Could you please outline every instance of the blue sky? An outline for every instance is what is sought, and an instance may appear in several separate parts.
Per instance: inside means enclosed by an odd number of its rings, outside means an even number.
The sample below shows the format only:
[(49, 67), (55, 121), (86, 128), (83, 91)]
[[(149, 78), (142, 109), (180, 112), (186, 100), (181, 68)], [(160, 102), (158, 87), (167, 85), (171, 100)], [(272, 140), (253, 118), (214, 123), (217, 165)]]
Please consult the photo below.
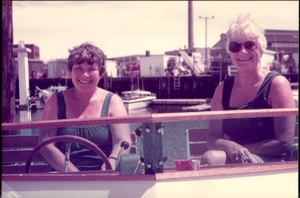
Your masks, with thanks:
[[(145, 50), (149, 50), (151, 54), (163, 54), (167, 51), (184, 48), (184, 45), (188, 46), (188, 1), (67, 1), (63, 2), (55, 1), (13, 1), (13, 8), (14, 44), (17, 44), (21, 40), (28, 44), (34, 44), (40, 47), (40, 58), (45, 61), (58, 58), (67, 58), (69, 49), (86, 41), (91, 41), (103, 50), (108, 58), (122, 56), (137, 54), (145, 54)], [(298, 30), (299, 24), (298, 10), (299, 6), (298, 1), (202, 1), (193, 1), (194, 39), (195, 47), (205, 47), (205, 20), (199, 18), (199, 16), (208, 17), (214, 16), (214, 19), (208, 20), (208, 47), (211, 47), (218, 42), (222, 33), (226, 33), (229, 23), (242, 13), (248, 13), (257, 18), (263, 27), (267, 29)]]

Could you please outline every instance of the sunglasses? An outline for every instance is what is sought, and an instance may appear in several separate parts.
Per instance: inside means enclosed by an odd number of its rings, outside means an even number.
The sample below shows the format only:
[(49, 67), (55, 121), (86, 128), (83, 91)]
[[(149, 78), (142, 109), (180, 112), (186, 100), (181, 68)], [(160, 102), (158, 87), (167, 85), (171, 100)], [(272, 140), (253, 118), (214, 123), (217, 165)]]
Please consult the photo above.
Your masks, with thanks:
[(242, 47), (243, 44), (245, 49), (245, 50), (249, 52), (254, 52), (257, 48), (257, 47), (255, 43), (251, 41), (248, 41), (244, 43), (234, 42), (230, 42), (229, 47), (229, 51), (234, 52), (232, 53), (236, 53), (240, 51), (241, 51)]

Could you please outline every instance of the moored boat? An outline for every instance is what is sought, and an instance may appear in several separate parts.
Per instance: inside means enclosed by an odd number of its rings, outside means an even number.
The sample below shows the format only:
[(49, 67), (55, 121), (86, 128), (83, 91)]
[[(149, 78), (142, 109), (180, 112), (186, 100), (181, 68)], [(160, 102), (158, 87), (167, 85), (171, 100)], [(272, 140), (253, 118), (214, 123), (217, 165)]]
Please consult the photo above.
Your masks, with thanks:
[(54, 93), (65, 90), (69, 87), (65, 86), (50, 86), (49, 88), (45, 89), (40, 89), (37, 85), (36, 90), (36, 100), (35, 102), (38, 109), (43, 108), (48, 97), (53, 93)]
[(139, 90), (127, 91), (122, 92), (122, 99), (126, 109), (129, 110), (141, 108), (147, 107), (155, 98), (156, 100), (156, 94), (148, 91), (141, 90), (137, 89)]

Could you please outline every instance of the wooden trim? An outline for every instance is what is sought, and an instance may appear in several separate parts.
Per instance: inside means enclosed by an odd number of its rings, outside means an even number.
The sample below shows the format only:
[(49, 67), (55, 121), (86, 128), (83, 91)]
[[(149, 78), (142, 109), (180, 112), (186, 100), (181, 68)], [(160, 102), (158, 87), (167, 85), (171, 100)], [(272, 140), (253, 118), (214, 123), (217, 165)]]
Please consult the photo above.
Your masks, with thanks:
[(285, 109), (274, 109), (252, 110), (242, 110), (218, 111), (196, 112), (172, 113), (151, 114), (135, 116), (111, 117), (98, 118), (86, 119), (74, 119), (58, 120), (36, 121), (32, 122), (12, 123), (2, 123), (2, 130), (30, 129), (41, 128), (53, 128), (75, 126), (98, 125), (110, 124), (123, 123), (148, 123), (152, 122), (156, 123), (165, 122), (191, 121), (200, 120), (210, 120), (223, 119), (240, 118), (263, 117), (293, 116), (298, 115), (298, 108), (287, 108)]
[(35, 121), (31, 122), (11, 123), (2, 123), (2, 130), (10, 130), (25, 129), (46, 128), (57, 128), (62, 127), (77, 126), (98, 125), (116, 124), (121, 123), (144, 123), (151, 122), (151, 115), (146, 114), (148, 115), (131, 116), (109, 117), (104, 117), (85, 119), (71, 119), (57, 120)]
[(180, 179), (189, 178), (203, 178), (211, 176), (218, 176), (219, 179), (222, 176), (227, 176), (231, 175), (233, 177), (237, 174), (247, 174), (252, 177), (261, 173), (265, 175), (276, 174), (279, 174), (281, 170), (285, 172), (289, 171), (298, 172), (298, 162), (267, 162), (269, 163), (251, 164), (236, 164), (226, 165), (212, 166), (208, 166), (200, 168), (201, 169), (197, 171), (191, 170), (193, 171), (174, 171), (163, 173), (159, 173), (155, 174), (156, 180)]
[(211, 176), (217, 176), (220, 178), (227, 175), (233, 177), (237, 174), (247, 174), (254, 177), (254, 174), (262, 174), (266, 175), (275, 174), (279, 174), (283, 171), (284, 172), (298, 172), (298, 162), (273, 162), (275, 163), (251, 164), (236, 164), (217, 166), (209, 166), (203, 167), (196, 171), (178, 171), (172, 168), (167, 170), (163, 173), (157, 173), (153, 175), (120, 175), (120, 173), (116, 171), (86, 171), (67, 173), (54, 173), (32, 174), (2, 174), (2, 181), (49, 181), (53, 182), (58, 181), (161, 181), (173, 179), (195, 178), (204, 179)]

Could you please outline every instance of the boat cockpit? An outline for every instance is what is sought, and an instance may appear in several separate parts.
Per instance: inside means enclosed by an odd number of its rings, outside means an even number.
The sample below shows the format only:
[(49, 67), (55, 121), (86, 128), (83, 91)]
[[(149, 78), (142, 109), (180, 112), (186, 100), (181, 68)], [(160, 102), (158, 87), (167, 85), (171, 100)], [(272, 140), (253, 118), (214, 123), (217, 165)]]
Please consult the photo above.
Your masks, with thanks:
[[(210, 120), (236, 119), (243, 118), (293, 116), (298, 120), (298, 108), (291, 109), (273, 109), (255, 110), (167, 113), (120, 117), (111, 117), (88, 119), (76, 119), (41, 121), (14, 123), (2, 123), (2, 197), (107, 197), (111, 198), (118, 197), (221, 197), (296, 197), (298, 193), (298, 158), (282, 162), (268, 162), (259, 164), (243, 163), (220, 165), (200, 165), (202, 154), (207, 151), (206, 140)], [(97, 146), (87, 140), (74, 136), (59, 136), (40, 143), (38, 141), (39, 129), (78, 126), (103, 125), (110, 125), (128, 122), (133, 135), (134, 144), (131, 148), (123, 141), (116, 164), (116, 170), (111, 170), (110, 164), (105, 155)], [(41, 147), (54, 142), (66, 142), (66, 148), (71, 148), (72, 142), (80, 143), (94, 151), (102, 158), (108, 170), (69, 172), (66, 167), (69, 160), (70, 149), (66, 149), (65, 172), (46, 172), (47, 163), (39, 153)], [(294, 143), (298, 145), (298, 124), (295, 125), (295, 132)], [(123, 151), (132, 148), (134, 152), (122, 155)]]

